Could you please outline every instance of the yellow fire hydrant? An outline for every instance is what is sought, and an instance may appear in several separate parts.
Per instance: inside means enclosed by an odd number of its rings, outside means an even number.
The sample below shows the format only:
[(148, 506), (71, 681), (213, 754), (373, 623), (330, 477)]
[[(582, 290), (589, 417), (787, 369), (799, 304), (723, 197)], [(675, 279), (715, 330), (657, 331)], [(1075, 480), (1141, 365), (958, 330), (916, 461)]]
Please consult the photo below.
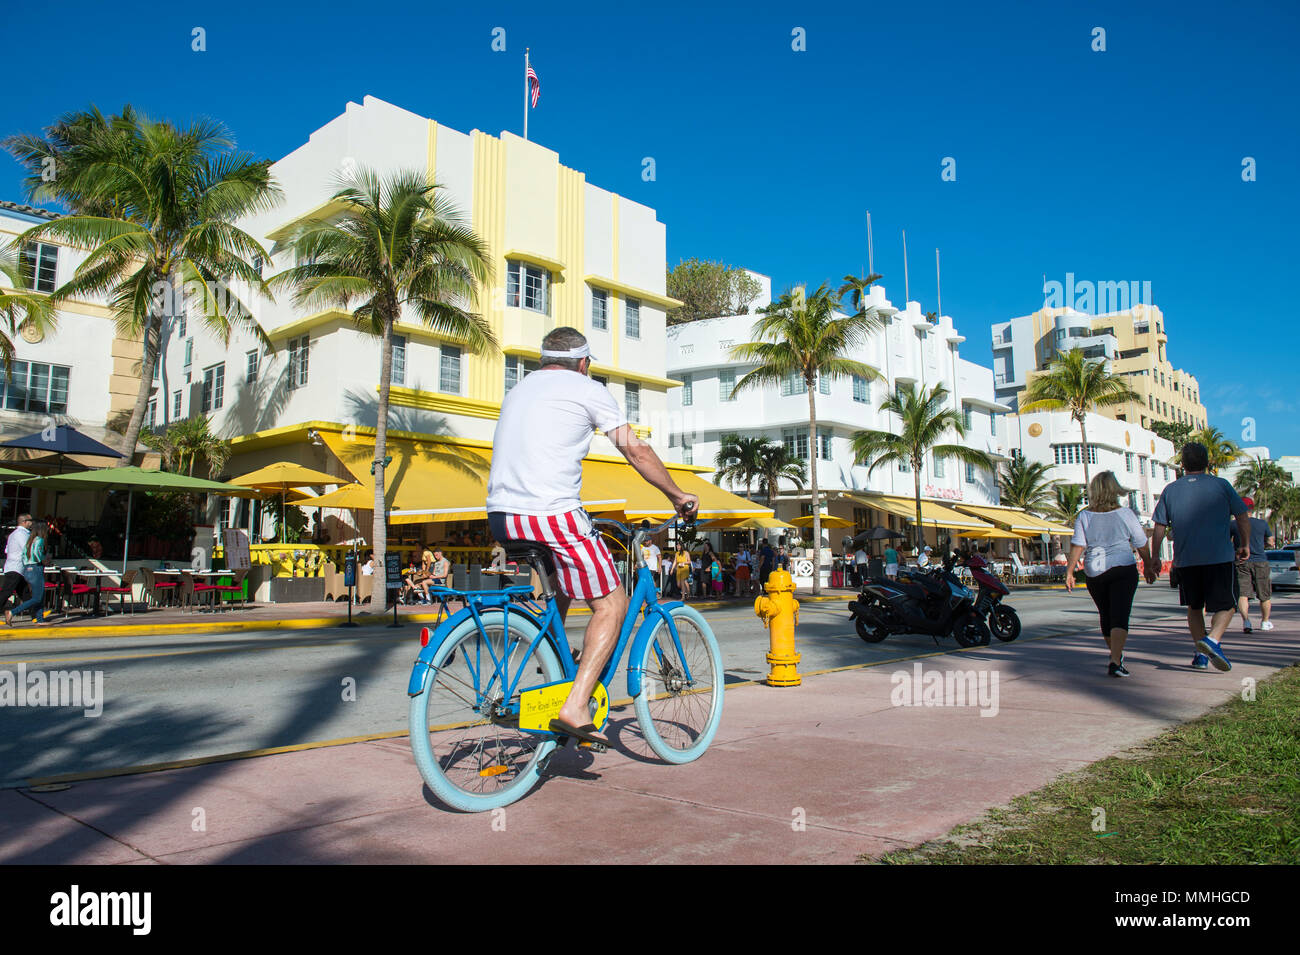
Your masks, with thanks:
[(798, 602), (793, 595), (794, 586), (791, 575), (785, 570), (778, 569), (772, 572), (765, 587), (768, 596), (756, 598), (755, 612), (762, 619), (770, 634), (770, 650), (766, 658), (771, 668), (767, 680), (769, 686), (798, 686), (802, 682), (796, 666), (802, 657), (795, 649), (795, 628), (798, 622)]

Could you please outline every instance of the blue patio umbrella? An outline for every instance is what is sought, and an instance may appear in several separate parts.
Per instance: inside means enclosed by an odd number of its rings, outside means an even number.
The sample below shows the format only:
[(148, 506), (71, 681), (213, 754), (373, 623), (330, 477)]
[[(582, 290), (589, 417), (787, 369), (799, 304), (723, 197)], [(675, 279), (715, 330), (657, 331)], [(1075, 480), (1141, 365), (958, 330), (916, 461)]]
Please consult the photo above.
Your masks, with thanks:
[(52, 429), (48, 429), (22, 437), (0, 443), (0, 447), (6, 447), (42, 451), (49, 454), (98, 456), (121, 459), (124, 455), (67, 425), (59, 425)]

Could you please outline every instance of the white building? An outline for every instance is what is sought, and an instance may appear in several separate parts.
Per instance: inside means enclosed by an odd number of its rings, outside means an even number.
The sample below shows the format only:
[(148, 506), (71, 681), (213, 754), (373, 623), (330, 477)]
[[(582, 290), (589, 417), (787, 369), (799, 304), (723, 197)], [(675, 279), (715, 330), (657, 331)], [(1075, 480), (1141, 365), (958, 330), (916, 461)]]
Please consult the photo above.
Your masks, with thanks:
[[(897, 505), (874, 517), (867, 503), (875, 496), (914, 499), (914, 475), (895, 466), (877, 468), (873, 473), (854, 462), (850, 442), (858, 430), (896, 430), (896, 423), (878, 409), (884, 394), (904, 384), (927, 390), (939, 382), (948, 389), (950, 406), (962, 413), (968, 430), (965, 442), (999, 460), (1007, 456), (997, 437), (999, 416), (1011, 409), (993, 400), (992, 370), (960, 358), (959, 347), (964, 340), (946, 314), (932, 325), (913, 301), (901, 312), (887, 298), (883, 286), (872, 286), (867, 304), (889, 320), (887, 329), (871, 336), (851, 358), (879, 371), (883, 380), (844, 379), (820, 381), (816, 400), (819, 434), (815, 454), (819, 487), (830, 513), (853, 521), (859, 527), (888, 523), (902, 530), (904, 519)], [(681, 446), (684, 461), (713, 466), (724, 435), (732, 433), (782, 442), (798, 456), (808, 459), (808, 399), (802, 381), (757, 389), (730, 398), (731, 389), (750, 367), (730, 358), (731, 347), (753, 340), (754, 314), (700, 320), (667, 328), (668, 374), (684, 384), (669, 396), (673, 421), (673, 443)], [(930, 458), (922, 476), (922, 496), (929, 500), (981, 505), (998, 503), (997, 483), (993, 473), (954, 462)], [(783, 481), (776, 515), (787, 521), (810, 511), (809, 493)], [(755, 311), (771, 302), (770, 278), (757, 275), (764, 292), (751, 306)]]
[[(1089, 474), (1094, 475), (1110, 469), (1129, 493), (1127, 503), (1149, 527), (1153, 510), (1165, 485), (1177, 479), (1174, 463), (1176, 450), (1171, 442), (1131, 422), (1120, 421), (1090, 413), (1086, 417)], [(1028, 460), (1052, 466), (1047, 478), (1055, 482), (1084, 485), (1084, 473), (1081, 428), (1066, 411), (1044, 411), (1009, 415), (1001, 420), (1002, 440), (1009, 449)]]

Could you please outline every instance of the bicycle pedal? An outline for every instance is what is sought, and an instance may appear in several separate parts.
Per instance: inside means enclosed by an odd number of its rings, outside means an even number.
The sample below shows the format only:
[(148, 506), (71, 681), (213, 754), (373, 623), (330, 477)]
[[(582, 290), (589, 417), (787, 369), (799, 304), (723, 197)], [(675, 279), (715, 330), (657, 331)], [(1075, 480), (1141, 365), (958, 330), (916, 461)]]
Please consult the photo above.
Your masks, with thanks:
[(606, 753), (608, 748), (605, 744), (600, 743), (585, 741), (579, 741), (579, 748), (586, 748), (595, 753)]

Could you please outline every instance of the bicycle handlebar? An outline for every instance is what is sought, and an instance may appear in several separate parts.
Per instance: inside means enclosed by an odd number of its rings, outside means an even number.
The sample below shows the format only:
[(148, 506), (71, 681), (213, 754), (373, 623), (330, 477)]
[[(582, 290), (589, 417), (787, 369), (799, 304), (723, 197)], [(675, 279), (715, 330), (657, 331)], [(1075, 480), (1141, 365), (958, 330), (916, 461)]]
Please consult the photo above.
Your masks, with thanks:
[(620, 521), (607, 518), (598, 518), (592, 520), (593, 525), (606, 525), (621, 531), (624, 536), (630, 536), (632, 540), (630, 548), (631, 553), (635, 555), (637, 566), (644, 564), (640, 548), (642, 543), (647, 537), (656, 535), (679, 521), (689, 525), (696, 522), (697, 516), (693, 515), (689, 520), (681, 518), (676, 514), (658, 525), (646, 527), (639, 525), (633, 528)]

